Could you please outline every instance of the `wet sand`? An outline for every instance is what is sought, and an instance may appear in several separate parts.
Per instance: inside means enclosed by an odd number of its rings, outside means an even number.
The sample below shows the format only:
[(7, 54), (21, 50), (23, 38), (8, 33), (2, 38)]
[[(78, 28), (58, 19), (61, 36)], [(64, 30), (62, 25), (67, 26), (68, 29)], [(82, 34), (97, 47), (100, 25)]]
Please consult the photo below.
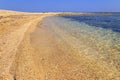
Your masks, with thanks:
[[(46, 26), (42, 24), (42, 20), (46, 17), (49, 16), (53, 16), (57, 14), (53, 13), (46, 13), (37, 15), (29, 14), (29, 19), (27, 14), (26, 17), (28, 18), (24, 18), (17, 23), (22, 23), (18, 25), (20, 26), (13, 26), (12, 30), (9, 29), (12, 27), (8, 27), (8, 29), (4, 29), (3, 33), (1, 29), (0, 38), (0, 80), (119, 80), (119, 75), (114, 73), (119, 72), (113, 67), (109, 68), (106, 62), (98, 61), (92, 57), (88, 55), (81, 53), (78, 49), (77, 45), (81, 46), (78, 44), (76, 44), (76, 40), (68, 34), (60, 29), (56, 27), (44, 27)], [(24, 24), (21, 22), (25, 20)], [(6, 27), (8, 26), (7, 24)]]

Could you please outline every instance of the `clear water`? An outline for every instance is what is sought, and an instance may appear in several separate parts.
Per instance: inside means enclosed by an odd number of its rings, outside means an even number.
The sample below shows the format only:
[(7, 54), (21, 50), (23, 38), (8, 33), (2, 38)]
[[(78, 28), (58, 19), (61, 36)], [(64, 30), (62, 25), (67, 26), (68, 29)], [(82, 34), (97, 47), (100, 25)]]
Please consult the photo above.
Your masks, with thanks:
[[(45, 27), (49, 28), (49, 32), (50, 31), (56, 34), (60, 37), (66, 39), (67, 42), (72, 43), (74, 43), (71, 45), (75, 47), (73, 48), (78, 48), (80, 53), (91, 55), (96, 55), (96, 59), (97, 57), (99, 61), (100, 58), (102, 58), (108, 63), (112, 64), (116, 66), (116, 68), (120, 70), (120, 16), (112, 15), (114, 16), (69, 16), (53, 17), (49, 17), (44, 19), (43, 23)], [(69, 34), (69, 38), (68, 36)]]
[(120, 15), (116, 15), (106, 16), (102, 16), (98, 15), (100, 16), (64, 16), (64, 18), (68, 18), (74, 21), (74, 20), (79, 22), (83, 22), (91, 26), (101, 27), (104, 28), (114, 30), (112, 31), (120, 32)]

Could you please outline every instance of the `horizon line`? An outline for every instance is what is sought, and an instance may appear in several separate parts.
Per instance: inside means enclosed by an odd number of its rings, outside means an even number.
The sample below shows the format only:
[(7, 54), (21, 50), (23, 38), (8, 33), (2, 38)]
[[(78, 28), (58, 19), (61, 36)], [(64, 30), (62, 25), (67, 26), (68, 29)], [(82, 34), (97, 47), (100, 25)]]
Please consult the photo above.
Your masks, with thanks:
[(94, 13), (103, 13), (101, 12), (106, 13), (119, 12), (120, 12), (120, 11), (24, 11), (18, 10), (6, 9), (0, 9), (1, 10), (11, 11), (22, 12), (33, 12), (37, 13), (42, 12), (47, 12), (45, 13), (50, 12), (73, 12), (80, 13), (78, 12), (84, 13), (88, 13), (86, 12), (91, 13), (89, 12)]

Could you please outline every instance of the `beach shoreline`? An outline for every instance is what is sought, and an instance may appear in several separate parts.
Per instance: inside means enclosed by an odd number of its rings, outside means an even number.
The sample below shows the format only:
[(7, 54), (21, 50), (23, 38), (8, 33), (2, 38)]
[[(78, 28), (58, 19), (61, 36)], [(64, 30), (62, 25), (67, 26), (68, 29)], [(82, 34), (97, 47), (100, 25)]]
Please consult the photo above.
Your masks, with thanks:
[[(94, 56), (92, 57), (86, 54), (80, 52), (77, 46), (80, 45), (75, 43), (79, 40), (77, 40), (71, 36), (66, 32), (59, 28), (54, 26), (53, 27), (48, 25), (44, 23), (44, 18), (51, 16), (56, 16), (65, 15), (67, 14), (59, 13), (24, 13), (4, 11), (0, 15), (0, 16), (4, 16), (0, 19), (0, 48), (0, 80), (61, 80), (100, 80), (98, 79), (107, 80), (114, 79), (119, 80), (119, 75), (117, 69), (114, 67), (109, 68), (107, 63), (101, 60), (97, 61), (94, 58)], [(81, 16), (84, 13), (80, 13)]]
[[(23, 14), (16, 12), (17, 13), (10, 11), (11, 12), (7, 11), (9, 12), (5, 11), (2, 11), (2, 15), (1, 13), (0, 16), (2, 16), (0, 22), (1, 20), (0, 38), (0, 66), (1, 64), (0, 69), (0, 79), (4, 80), (4, 79), (13, 80), (8, 78), (12, 78), (13, 78), (13, 74), (12, 77), (10, 73), (10, 68), (11, 68), (15, 59), (15, 56), (19, 46), (23, 40), (23, 39), (26, 35), (30, 34), (30, 32), (34, 31), (34, 29), (37, 23), (43, 19), (44, 17), (56, 15), (53, 13), (49, 13), (43, 14), (41, 13), (36, 15), (38, 16), (33, 16), (36, 14), (33, 14), (29, 13), (31, 14), (21, 13)], [(26, 18), (27, 16), (28, 14), (28, 18)], [(17, 18), (18, 20), (16, 23)], [(25, 42), (24, 46), (26, 44)], [(31, 26), (31, 31), (30, 29)], [(25, 19), (24, 17), (25, 15)], [(11, 28), (12, 26), (12, 30)]]

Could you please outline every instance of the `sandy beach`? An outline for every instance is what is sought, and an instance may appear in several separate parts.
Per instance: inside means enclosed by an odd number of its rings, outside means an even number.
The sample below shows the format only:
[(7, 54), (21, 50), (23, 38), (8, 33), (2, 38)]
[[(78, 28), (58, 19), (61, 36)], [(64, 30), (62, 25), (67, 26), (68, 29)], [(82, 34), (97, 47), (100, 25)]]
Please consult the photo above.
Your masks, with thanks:
[[(111, 64), (109, 68), (107, 63), (101, 60), (97, 60), (93, 57), (95, 56), (90, 56), (82, 53), (77, 49), (80, 48), (80, 44), (76, 44), (77, 40), (76, 40), (68, 34), (60, 29), (55, 27), (46, 27), (43, 23), (42, 25), (42, 20), (46, 17), (59, 15), (59, 13), (28, 13), (22, 12), (4, 11), (0, 11), (0, 80), (118, 80), (120, 79), (118, 70), (113, 66)], [(54, 30), (53, 32), (51, 31)]]

